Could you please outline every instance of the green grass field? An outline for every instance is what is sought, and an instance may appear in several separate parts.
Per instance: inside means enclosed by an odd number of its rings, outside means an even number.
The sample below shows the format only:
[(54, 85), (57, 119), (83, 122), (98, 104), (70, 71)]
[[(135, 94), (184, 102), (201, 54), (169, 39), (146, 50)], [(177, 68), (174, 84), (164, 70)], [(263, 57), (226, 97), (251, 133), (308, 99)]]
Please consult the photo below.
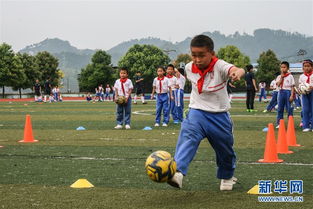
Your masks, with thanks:
[[(265, 104), (256, 103), (259, 113), (246, 113), (244, 102), (235, 102), (231, 111), (232, 118), (234, 122), (235, 148), (237, 155), (237, 167), (235, 175), (240, 180), (231, 192), (219, 192), (219, 181), (216, 177), (215, 155), (207, 140), (203, 141), (184, 181), (182, 190), (175, 189), (166, 184), (156, 183), (149, 180), (145, 172), (144, 163), (147, 156), (152, 152), (158, 150), (165, 150), (174, 154), (175, 146), (179, 132), (180, 125), (171, 124), (167, 127), (154, 128), (154, 102), (144, 105), (133, 105), (132, 111), (139, 111), (145, 115), (132, 114), (132, 130), (114, 130), (115, 122), (115, 104), (111, 102), (99, 103), (69, 102), (48, 104), (30, 103), (26, 106), (22, 103), (0, 102), (0, 145), (4, 146), (0, 151), (0, 208), (10, 209), (17, 208), (23, 209), (32, 208), (62, 209), (77, 208), (181, 208), (275, 208), (313, 208), (313, 133), (303, 133), (297, 126), (297, 142), (304, 146), (290, 149), (296, 153), (289, 155), (278, 155), (286, 162), (281, 164), (257, 164), (257, 160), (263, 157), (265, 138), (266, 133), (261, 131), (269, 123), (275, 121), (276, 113), (262, 113)], [(248, 195), (247, 191), (261, 180), (281, 180), (301, 179), (304, 183), (303, 203), (258, 203), (258, 195)], [(25, 114), (31, 114), (34, 135), (39, 143), (23, 144), (17, 142), (22, 139), (25, 119)], [(76, 189), (70, 188), (70, 184), (81, 178), (87, 178), (95, 187), (88, 189)], [(298, 125), (300, 120), (300, 111), (295, 111), (295, 124)], [(145, 126), (153, 126), (153, 131), (142, 131)], [(82, 131), (76, 131), (77, 126), (83, 126), (88, 130)], [(281, 195), (289, 196), (288, 192)], [(277, 192), (274, 196), (280, 196)]]

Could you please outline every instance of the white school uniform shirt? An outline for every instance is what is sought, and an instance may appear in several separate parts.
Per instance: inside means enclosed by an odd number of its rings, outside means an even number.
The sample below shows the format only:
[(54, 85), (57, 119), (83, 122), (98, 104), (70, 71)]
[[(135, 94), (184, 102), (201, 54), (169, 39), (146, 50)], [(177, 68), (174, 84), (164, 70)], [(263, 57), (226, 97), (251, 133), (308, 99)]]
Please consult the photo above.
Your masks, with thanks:
[[(305, 76), (307, 75), (301, 74), (299, 78), (299, 84), (300, 84), (303, 83), (301, 84), (307, 83), (307, 78), (309, 77)], [(308, 82), (309, 86), (313, 86), (313, 74), (312, 74), (309, 79), (309, 84)]]
[(129, 97), (131, 95), (128, 93), (130, 89), (133, 89), (133, 85), (131, 80), (130, 79), (126, 79), (128, 80), (124, 83), (125, 96), (122, 89), (122, 85), (120, 79), (117, 79), (114, 85), (114, 88), (117, 89), (118, 95), (121, 96)]
[(106, 88), (106, 93), (110, 93), (111, 89), (110, 88)]
[[(284, 86), (279, 86), (277, 87), (281, 90), (291, 90), (295, 84), (294, 78), (290, 73), (288, 76), (284, 78), (283, 85)], [(279, 80), (280, 82), (281, 76), (281, 75), (279, 75), (276, 79), (276, 85)]]
[(265, 88), (266, 87), (266, 83), (265, 82), (263, 83), (259, 83), (259, 88), (262, 89), (260, 88)]
[(165, 76), (163, 80), (161, 80), (161, 83), (162, 89), (160, 89), (160, 79), (159, 81), (157, 76), (153, 81), (153, 87), (157, 88), (156, 89), (156, 93), (158, 94), (163, 93), (168, 93), (169, 91), (169, 79), (166, 77)]
[(168, 86), (171, 87), (172, 90), (176, 89), (177, 82), (177, 78), (174, 76), (171, 78), (166, 77), (168, 80)]
[(185, 82), (186, 82), (186, 78), (182, 75), (180, 73), (180, 77), (178, 78), (177, 76), (177, 84), (179, 85), (179, 89), (184, 90)]
[(273, 88), (273, 91), (279, 91), (278, 87), (276, 83), (276, 80), (275, 79), (271, 81), (270, 87)]
[(198, 80), (202, 77), (197, 73), (192, 73), (192, 62), (188, 63), (185, 68), (187, 77), (192, 83), (192, 89), (190, 97), (190, 102), (189, 107), (192, 108), (210, 112), (227, 112), (230, 108), (230, 102), (228, 96), (227, 89), (227, 85), (229, 70), (234, 66), (222, 60), (218, 60), (213, 67), (213, 71), (206, 74), (204, 78), (204, 83), (202, 88), (202, 92), (203, 93), (199, 94), (197, 84)]

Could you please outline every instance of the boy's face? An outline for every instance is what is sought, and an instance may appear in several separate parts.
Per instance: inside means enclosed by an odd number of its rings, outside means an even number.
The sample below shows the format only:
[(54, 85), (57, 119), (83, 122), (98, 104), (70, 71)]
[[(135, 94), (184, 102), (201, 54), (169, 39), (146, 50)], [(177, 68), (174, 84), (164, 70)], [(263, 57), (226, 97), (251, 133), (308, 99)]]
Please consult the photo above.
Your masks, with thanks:
[(303, 70), (305, 73), (309, 73), (312, 72), (313, 68), (311, 64), (309, 63), (304, 63), (303, 66)]
[(136, 75), (139, 76), (142, 74), (139, 72), (137, 72)]
[(285, 74), (286, 73), (287, 73), (289, 69), (288, 69), (287, 65), (283, 64), (281, 64), (280, 67), (281, 72)]
[(199, 69), (203, 69), (207, 68), (210, 63), (212, 58), (214, 55), (214, 51), (209, 51), (207, 47), (191, 47), (191, 54), (193, 62)]
[(174, 73), (175, 72), (173, 67), (167, 67), (166, 73), (170, 75), (173, 75)]
[(164, 76), (164, 72), (163, 69), (159, 68), (158, 67), (157, 74), (160, 78), (161, 77)]
[(119, 74), (121, 76), (119, 77), (123, 79), (128, 77), (128, 75), (127, 71), (123, 70), (121, 70)]
[(36, 80), (36, 83), (39, 83), (39, 80)]

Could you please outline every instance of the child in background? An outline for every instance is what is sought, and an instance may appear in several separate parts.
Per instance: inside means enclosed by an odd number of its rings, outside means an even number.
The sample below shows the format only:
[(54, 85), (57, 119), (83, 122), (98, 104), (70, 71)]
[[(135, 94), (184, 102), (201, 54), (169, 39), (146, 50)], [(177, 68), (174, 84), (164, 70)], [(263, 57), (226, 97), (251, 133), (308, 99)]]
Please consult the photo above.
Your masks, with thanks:
[(33, 87), (33, 90), (35, 94), (35, 102), (39, 102), (43, 101), (41, 99), (41, 86), (38, 79), (36, 79), (36, 82)]
[(177, 79), (177, 83), (176, 88), (177, 88), (176, 93), (174, 96), (175, 102), (176, 114), (177, 118), (177, 122), (175, 120), (174, 123), (175, 123), (184, 121), (183, 120), (184, 106), (184, 88), (186, 80), (186, 79), (184, 76), (184, 69), (182, 68), (176, 69), (175, 67), (175, 75)]
[(55, 102), (54, 96), (52, 92), (49, 97), (49, 103)]
[(313, 95), (312, 91), (313, 87), (313, 64), (312, 60), (303, 60), (303, 71), (304, 73), (300, 75), (299, 80), (299, 84), (308, 84), (311, 91), (309, 94), (302, 94), (302, 117), (303, 115), (302, 121), (303, 125), (302, 123), (303, 132), (308, 132), (312, 130), (313, 128), (313, 123), (312, 125), (313, 119)]
[(259, 102), (263, 101), (262, 100), (263, 97), (265, 102), (266, 100), (266, 83), (263, 81), (259, 83), (259, 91), (260, 89)]
[(162, 66), (157, 69), (157, 73), (158, 77), (156, 77), (153, 81), (153, 88), (151, 96), (151, 99), (155, 98), (154, 97), (155, 92), (156, 94), (156, 112), (155, 127), (161, 126), (160, 125), (161, 117), (162, 109), (163, 111), (163, 122), (162, 126), (167, 127), (168, 125), (169, 119), (168, 92), (170, 96), (173, 99), (171, 87), (169, 87), (169, 80), (168, 78), (164, 76), (165, 72), (165, 70)]
[(116, 80), (115, 85), (114, 83), (115, 92), (115, 96), (116, 100), (119, 96), (123, 96), (125, 97), (127, 102), (126, 103), (121, 105), (117, 104), (117, 115), (116, 119), (117, 123), (117, 126), (115, 126), (115, 129), (122, 129), (124, 123), (126, 129), (130, 129), (131, 115), (131, 102), (132, 104), (131, 97), (131, 93), (133, 89), (133, 85), (131, 80), (129, 79), (128, 78), (128, 70), (125, 68), (121, 68), (119, 72), (120, 78), (121, 79)]
[[(272, 97), (269, 104), (268, 104), (267, 108), (263, 111), (264, 113), (269, 112), (270, 112), (274, 109), (277, 104), (278, 99), (278, 95), (279, 89), (276, 83), (276, 79), (275, 79), (271, 81), (270, 88), (272, 91)], [(275, 74), (277, 76), (280, 74), (277, 74), (279, 73)]]
[(111, 89), (109, 84), (107, 84), (105, 90), (105, 98), (103, 99), (107, 100), (111, 100), (110, 95)]
[(295, 83), (294, 78), (289, 71), (289, 64), (287, 61), (283, 61), (280, 65), (281, 75), (279, 75), (276, 79), (276, 83), (279, 88), (278, 105), (277, 117), (276, 124), (277, 124), (276, 128), (279, 128), (279, 125), (280, 119), (283, 119), (283, 117), (285, 106), (288, 113), (288, 117), (293, 115), (293, 108), (291, 105), (292, 101), (293, 103), (294, 95), (294, 87)]
[(144, 82), (143, 84), (144, 78), (142, 76), (140, 71), (137, 71), (135, 77), (134, 76), (135, 84), (135, 89), (134, 104), (137, 104), (137, 97), (140, 97), (142, 102), (142, 104), (147, 104), (147, 102), (145, 102), (144, 95)]
[(90, 92), (88, 92), (86, 96), (86, 101), (89, 102), (93, 99), (92, 98), (90, 94)]
[(169, 86), (171, 89), (173, 93), (173, 97), (169, 96), (169, 115), (173, 115), (172, 116), (174, 123), (178, 123), (179, 122), (177, 116), (176, 108), (175, 103), (175, 95), (177, 95), (177, 79), (174, 75), (175, 73), (175, 69), (174, 65), (170, 64), (167, 66), (166, 73), (167, 73), (166, 77), (168, 78), (169, 82)]
[(189, 113), (182, 123), (174, 158), (177, 164), (177, 171), (174, 175), (168, 182), (171, 186), (182, 188), (182, 184), (183, 176), (187, 175), (189, 165), (197, 152), (198, 146), (203, 139), (206, 137), (216, 153), (217, 173), (217, 178), (221, 179), (220, 190), (232, 190), (233, 186), (237, 180), (234, 176), (236, 157), (233, 147), (233, 127), (229, 112), (230, 106), (227, 91), (227, 81), (229, 78), (233, 81), (239, 80), (246, 72), (242, 69), (238, 68), (222, 60), (220, 60), (215, 56), (213, 40), (209, 37), (204, 35), (198, 35), (192, 39), (190, 46), (192, 58), (192, 62), (188, 63), (185, 68), (187, 78), (191, 81), (192, 85), (189, 108)]

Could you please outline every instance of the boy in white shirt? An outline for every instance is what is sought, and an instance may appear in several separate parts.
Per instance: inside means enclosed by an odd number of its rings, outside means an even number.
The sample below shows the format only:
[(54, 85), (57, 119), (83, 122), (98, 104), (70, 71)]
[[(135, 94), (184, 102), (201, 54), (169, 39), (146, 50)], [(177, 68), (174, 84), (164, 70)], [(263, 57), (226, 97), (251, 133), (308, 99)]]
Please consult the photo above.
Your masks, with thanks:
[(123, 96), (125, 97), (127, 102), (126, 103), (121, 105), (117, 104), (117, 119), (116, 117), (117, 122), (117, 126), (115, 126), (115, 129), (119, 129), (123, 128), (123, 124), (124, 122), (125, 126), (126, 129), (130, 129), (131, 115), (131, 94), (133, 87), (132, 81), (128, 78), (128, 70), (125, 68), (121, 68), (119, 73), (120, 77), (120, 79), (116, 80), (115, 85), (114, 83), (115, 95), (116, 101), (119, 96)]
[(175, 100), (175, 107), (176, 111), (177, 121), (174, 121), (174, 123), (181, 122), (183, 121), (184, 103), (184, 88), (186, 80), (185, 76), (184, 75), (184, 69), (182, 68), (176, 69), (175, 67), (175, 75), (177, 79), (177, 86), (176, 84), (177, 89), (175, 92), (174, 98)]
[(288, 113), (288, 117), (293, 115), (293, 108), (291, 104), (294, 98), (294, 87), (295, 83), (294, 78), (289, 71), (289, 64), (287, 61), (283, 61), (280, 65), (281, 75), (279, 75), (276, 79), (276, 83), (279, 88), (278, 105), (277, 117), (276, 124), (277, 124), (276, 128), (279, 128), (279, 125), (280, 119), (283, 119), (284, 110), (285, 106)]
[(173, 93), (173, 97), (172, 99), (169, 95), (169, 115), (173, 115), (172, 116), (174, 123), (178, 123), (179, 122), (177, 117), (177, 113), (175, 103), (175, 96), (177, 93), (177, 79), (174, 74), (175, 74), (175, 69), (174, 65), (170, 64), (167, 66), (166, 73), (167, 73), (166, 77), (168, 78), (169, 82), (169, 88), (170, 86)]
[(177, 171), (173, 177), (167, 182), (172, 186), (182, 189), (182, 184), (183, 176), (187, 174), (188, 168), (197, 151), (199, 145), (202, 139), (207, 138), (216, 153), (216, 160), (218, 168), (217, 173), (217, 178), (221, 179), (220, 190), (232, 190), (234, 184), (236, 183), (237, 179), (233, 177), (235, 168), (236, 156), (233, 147), (233, 125), (228, 111), (230, 107), (227, 91), (227, 81), (230, 77), (234, 81), (239, 80), (245, 73), (245, 71), (215, 57), (214, 46), (213, 40), (207, 36), (203, 35), (198, 35), (192, 39), (190, 46), (193, 61), (187, 64), (185, 68), (187, 78), (192, 82), (192, 88), (189, 107), (189, 113), (182, 123), (180, 133), (177, 144), (174, 158), (177, 164)]
[(156, 77), (153, 81), (153, 88), (151, 96), (151, 100), (152, 98), (153, 100), (155, 92), (157, 94), (156, 99), (156, 112), (155, 127), (161, 126), (160, 125), (161, 117), (162, 109), (163, 111), (163, 124), (162, 126), (166, 127), (168, 126), (169, 118), (168, 94), (173, 99), (171, 87), (169, 87), (169, 82), (168, 78), (164, 76), (165, 72), (165, 70), (162, 66), (157, 69), (157, 73), (158, 77)]
[(310, 92), (307, 94), (302, 94), (302, 120), (303, 126), (302, 124), (303, 132), (307, 132), (312, 130), (313, 128), (313, 95), (312, 91), (313, 87), (313, 61), (308, 59), (303, 61), (303, 71), (304, 73), (300, 75), (299, 80), (299, 84), (308, 84), (309, 86)]

